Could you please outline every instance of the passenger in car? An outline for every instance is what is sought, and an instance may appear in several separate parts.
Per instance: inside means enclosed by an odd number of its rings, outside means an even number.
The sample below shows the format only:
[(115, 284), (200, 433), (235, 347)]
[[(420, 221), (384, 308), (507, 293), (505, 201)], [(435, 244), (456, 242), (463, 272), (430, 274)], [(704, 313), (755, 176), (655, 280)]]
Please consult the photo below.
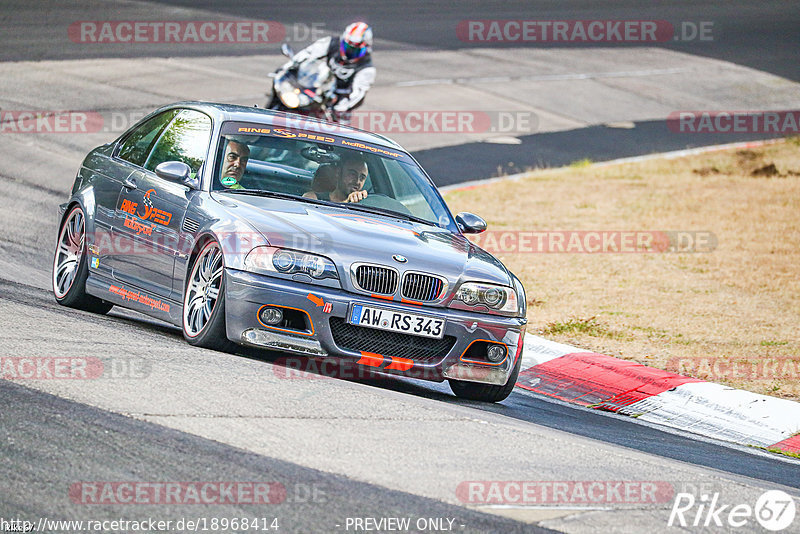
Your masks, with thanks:
[(304, 197), (337, 202), (358, 202), (366, 198), (368, 194), (363, 188), (368, 175), (368, 167), (366, 162), (360, 154), (348, 151), (336, 165), (321, 165), (315, 173), (312, 185), (312, 191), (305, 193)]
[(338, 167), (334, 164), (321, 164), (316, 170), (314, 174), (311, 186), (311, 191), (306, 192), (303, 196), (307, 198), (312, 198), (316, 199), (329, 200), (329, 196), (336, 186), (338, 171)]

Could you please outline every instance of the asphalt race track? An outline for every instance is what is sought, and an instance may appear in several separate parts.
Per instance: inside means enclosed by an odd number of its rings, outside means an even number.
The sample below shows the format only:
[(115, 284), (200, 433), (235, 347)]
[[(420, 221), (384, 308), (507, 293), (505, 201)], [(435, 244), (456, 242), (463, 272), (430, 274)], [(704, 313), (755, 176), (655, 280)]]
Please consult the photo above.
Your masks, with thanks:
[[(675, 110), (800, 110), (800, 74), (797, 63), (800, 2), (683, 2), (648, 8), (633, 2), (541, 2), (421, 3), (401, 10), (387, 1), (359, 6), (359, 13), (343, 14), (341, 3), (184, 2), (3, 3), (0, 57), (0, 110), (87, 110), (104, 117), (103, 128), (92, 132), (44, 133), (0, 133), (0, 336), (3, 357), (97, 357), (117, 371), (91, 380), (17, 380), (0, 382), (0, 520), (190, 520), (252, 517), (278, 519), (279, 532), (452, 531), (461, 532), (729, 532), (731, 527), (667, 527), (675, 495), (682, 492), (732, 505), (753, 504), (766, 490), (780, 489), (800, 499), (800, 461), (659, 428), (516, 390), (504, 403), (490, 406), (456, 400), (446, 385), (383, 377), (349, 381), (315, 374), (294, 375), (279, 354), (245, 351), (235, 356), (189, 347), (178, 330), (119, 308), (102, 317), (57, 306), (48, 287), (59, 204), (66, 199), (80, 160), (90, 148), (114, 138), (151, 108), (179, 99), (204, 99), (261, 105), (269, 71), (281, 62), (277, 45), (84, 44), (68, 39), (68, 26), (80, 20), (227, 20), (241, 18), (276, 20), (293, 29), (319, 21), (331, 33), (360, 15), (376, 27), (379, 78), (364, 107), (367, 111), (455, 109), (528, 113), (536, 125), (507, 132), (387, 132), (416, 154), (440, 186), (538, 166), (558, 166), (585, 158), (599, 160), (767, 137), (762, 133), (684, 135), (671, 132), (663, 120)], [(628, 19), (715, 22), (712, 42), (667, 42), (657, 46), (573, 46), (477, 45), (459, 42), (454, 29), (462, 19)], [(76, 496), (75, 487), (104, 483), (267, 483), (283, 489), (274, 503), (171, 504), (91, 503)], [(651, 483), (670, 490), (654, 499), (633, 497), (628, 501), (507, 503), (468, 502), (462, 489), (467, 482), (528, 481), (540, 484)], [(363, 521), (410, 517), (409, 530)], [(735, 532), (763, 532), (753, 519)], [(78, 531), (50, 525), (48, 532)]]
[[(5, 29), (8, 43), (0, 53), (3, 61), (82, 58), (110, 56), (139, 57), (141, 52), (126, 46), (120, 46), (110, 52), (102, 48), (89, 51), (62, 45), (61, 24), (81, 20), (123, 20), (115, 16), (124, 10), (177, 14), (171, 7), (180, 7), (252, 19), (280, 21), (287, 24), (320, 22), (327, 28), (343, 27), (354, 19), (362, 18), (380, 30), (379, 38), (390, 42), (383, 48), (405, 50), (418, 48), (457, 49), (465, 46), (451, 29), (463, 20), (483, 19), (600, 20), (665, 20), (675, 23), (685, 21), (712, 21), (720, 37), (712, 41), (665, 42), (663, 46), (728, 61), (768, 72), (800, 82), (800, 68), (797, 64), (795, 45), (798, 39), (800, 16), (796, 2), (775, 0), (754, 3), (741, 0), (728, 2), (698, 1), (661, 5), (619, 0), (601, 3), (579, 0), (570, 2), (544, 1), (428, 2), (417, 0), (406, 3), (399, 10), (393, 2), (377, 1), (348, 11), (336, 2), (323, 3), (307, 0), (288, 2), (233, 0), (222, 3), (209, 0), (158, 0), (138, 8), (134, 5), (122, 7), (97, 1), (64, 4), (6, 1), (4, 10), (5, 20), (15, 23)], [(248, 54), (258, 47), (250, 46), (243, 49), (215, 48), (213, 53)], [(166, 48), (159, 55), (199, 54), (199, 50)], [(407, 59), (412, 63), (417, 59), (412, 56)]]

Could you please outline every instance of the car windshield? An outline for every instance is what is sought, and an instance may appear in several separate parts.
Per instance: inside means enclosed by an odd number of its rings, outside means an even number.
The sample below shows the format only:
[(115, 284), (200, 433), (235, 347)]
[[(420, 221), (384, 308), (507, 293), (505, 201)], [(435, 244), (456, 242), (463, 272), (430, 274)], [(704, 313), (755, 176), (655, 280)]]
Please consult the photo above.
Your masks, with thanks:
[(441, 198), (424, 173), (408, 154), (394, 149), (369, 144), (333, 134), (228, 122), (224, 124), (218, 147), (212, 191), (242, 191), (287, 194), (302, 198), (339, 203), (344, 207), (414, 219), (456, 231), (452, 216)]

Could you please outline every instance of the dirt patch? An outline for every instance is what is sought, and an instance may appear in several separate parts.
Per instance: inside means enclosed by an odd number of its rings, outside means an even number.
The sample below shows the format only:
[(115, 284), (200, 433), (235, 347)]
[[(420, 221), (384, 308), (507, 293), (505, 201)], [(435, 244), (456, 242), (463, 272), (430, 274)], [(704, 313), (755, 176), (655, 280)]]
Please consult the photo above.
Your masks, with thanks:
[(780, 173), (774, 163), (770, 163), (752, 171), (750, 174), (755, 177), (767, 177), (780, 176)]
[[(495, 240), (502, 245), (492, 251), (522, 280), (527, 290), (529, 332), (595, 352), (616, 356), (664, 369), (678, 361), (686, 368), (719, 382), (767, 394), (800, 400), (800, 247), (800, 179), (754, 180), (750, 173), (769, 164), (779, 169), (800, 169), (799, 140), (792, 140), (748, 151), (732, 150), (676, 159), (664, 159), (610, 166), (579, 166), (533, 172), (525, 179), (498, 183), (445, 195), (451, 210), (476, 212), (487, 219), (490, 231), (511, 233), (517, 240)], [(543, 232), (586, 237), (632, 232), (634, 243), (640, 233), (667, 236), (671, 241), (684, 240), (682, 246), (655, 249), (644, 247), (623, 253), (613, 247), (569, 248), (565, 237), (561, 248), (537, 247), (535, 237)], [(714, 247), (698, 246), (713, 237)], [(704, 174), (696, 171), (703, 169), (717, 169)]]
[(719, 174), (720, 170), (715, 167), (703, 167), (698, 169), (693, 169), (692, 172), (701, 176), (706, 176), (714, 174)]
[(762, 153), (747, 149), (742, 150), (738, 150), (734, 152), (736, 156), (740, 161), (752, 161), (762, 158)]

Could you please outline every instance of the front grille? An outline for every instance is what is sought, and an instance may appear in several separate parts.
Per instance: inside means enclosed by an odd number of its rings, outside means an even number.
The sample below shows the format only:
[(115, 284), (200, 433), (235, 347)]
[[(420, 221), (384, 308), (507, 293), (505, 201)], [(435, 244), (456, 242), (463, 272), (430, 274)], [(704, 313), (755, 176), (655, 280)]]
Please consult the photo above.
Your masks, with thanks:
[(360, 265), (355, 270), (354, 282), (357, 287), (369, 293), (385, 295), (391, 295), (395, 293), (398, 282), (398, 273), (392, 269), (384, 267), (369, 265)]
[(418, 273), (406, 273), (403, 279), (402, 290), (402, 296), (407, 299), (424, 302), (437, 300), (440, 296), (444, 285), (443, 279), (429, 275)]
[(445, 357), (455, 344), (456, 339), (452, 336), (445, 336), (441, 339), (428, 338), (352, 325), (341, 318), (333, 317), (329, 320), (334, 342), (342, 349), (358, 352), (362, 351), (376, 353), (386, 356), (392, 356), (410, 359), (422, 363), (438, 362)]

